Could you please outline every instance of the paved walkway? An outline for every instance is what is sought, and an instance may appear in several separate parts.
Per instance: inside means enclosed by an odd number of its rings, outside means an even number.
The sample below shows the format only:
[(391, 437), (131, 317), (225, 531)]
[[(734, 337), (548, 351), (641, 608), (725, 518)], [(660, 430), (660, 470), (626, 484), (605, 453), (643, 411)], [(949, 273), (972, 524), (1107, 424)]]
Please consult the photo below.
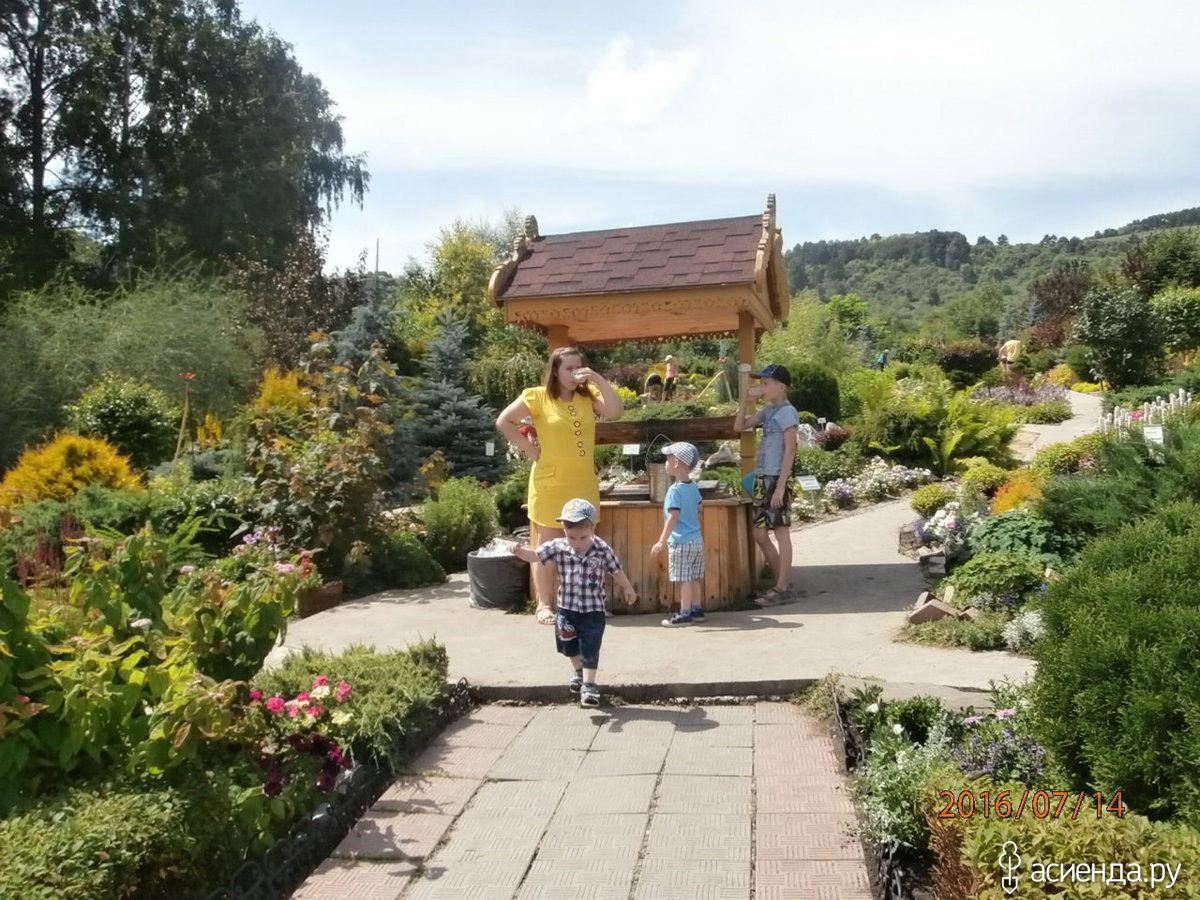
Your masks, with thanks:
[[(580, 710), (565, 694), (568, 665), (553, 653), (552, 632), (529, 616), (471, 609), (466, 575), (454, 575), (446, 585), (364, 597), (294, 624), (276, 657), (304, 644), (335, 651), (357, 642), (399, 649), (420, 638), (435, 638), (447, 647), (453, 680), (464, 676), (489, 700), (546, 701), (552, 707), (486, 705), (447, 730), (363, 819), (338, 850), (294, 896), (301, 898), (623, 898), (863, 898), (870, 897), (861, 847), (846, 834), (854, 815), (830, 731), (791, 703), (749, 702), (744, 705), (649, 705), (652, 700), (786, 695), (831, 673), (886, 682), (889, 696), (930, 692), (978, 704), (994, 679), (1022, 680), (1032, 672), (1032, 661), (1004, 652), (977, 653), (894, 642), (907, 610), (926, 585), (915, 563), (897, 552), (898, 528), (914, 518), (905, 499), (794, 531), (795, 579), (807, 596), (775, 609), (710, 613), (703, 624), (667, 631), (656, 616), (615, 616), (606, 634), (599, 680), (609, 699), (601, 710)], [(1071, 394), (1077, 417), (1064, 424), (1023, 428), (1019, 453), (1027, 459), (1039, 448), (1093, 429), (1099, 414), (1098, 397)]]
[(831, 735), (794, 704), (761, 702), (752, 705), (626, 706), (598, 712), (565, 705), (549, 707), (483, 706), (455, 724), (412, 765), (413, 774), (395, 783), (318, 871), (292, 896), (306, 900), (417, 900), (483, 898), (626, 900), (630, 898), (717, 898), (869, 900), (871, 894), (861, 844), (849, 834), (855, 813)]

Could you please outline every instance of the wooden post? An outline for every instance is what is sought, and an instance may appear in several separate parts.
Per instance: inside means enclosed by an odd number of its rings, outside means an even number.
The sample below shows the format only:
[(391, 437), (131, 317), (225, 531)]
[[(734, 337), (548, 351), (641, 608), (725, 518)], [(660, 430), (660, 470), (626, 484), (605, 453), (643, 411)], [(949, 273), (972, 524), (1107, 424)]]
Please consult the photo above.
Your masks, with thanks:
[[(755, 351), (754, 318), (750, 313), (742, 311), (738, 313), (739, 331), (738, 359), (739, 363), (739, 403), (744, 411), (753, 411), (753, 404), (747, 394), (747, 390), (750, 385), (749, 373), (755, 365)], [(756, 443), (754, 431), (744, 431), (740, 436), (741, 471), (744, 476), (754, 470), (756, 451)], [(745, 371), (741, 369), (742, 364), (750, 365), (750, 369)]]

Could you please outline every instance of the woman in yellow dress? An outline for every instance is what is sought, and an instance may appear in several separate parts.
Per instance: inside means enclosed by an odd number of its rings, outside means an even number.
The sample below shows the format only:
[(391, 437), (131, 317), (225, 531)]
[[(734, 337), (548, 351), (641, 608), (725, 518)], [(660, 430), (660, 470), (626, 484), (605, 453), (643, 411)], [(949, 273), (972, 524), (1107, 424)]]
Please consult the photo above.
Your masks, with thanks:
[[(553, 350), (541, 386), (524, 390), (498, 417), (495, 425), (508, 441), (534, 462), (529, 483), (527, 504), (534, 547), (565, 533), (557, 521), (565, 502), (576, 497), (588, 500), (599, 510), (599, 487), (594, 458), (596, 416), (613, 421), (623, 415), (623, 403), (610, 382), (585, 365), (582, 351), (576, 347), (564, 347)], [(554, 622), (554, 572), (548, 567), (536, 564), (533, 568), (538, 623), (547, 624)], [(537, 440), (521, 431), (522, 419), (532, 418)]]

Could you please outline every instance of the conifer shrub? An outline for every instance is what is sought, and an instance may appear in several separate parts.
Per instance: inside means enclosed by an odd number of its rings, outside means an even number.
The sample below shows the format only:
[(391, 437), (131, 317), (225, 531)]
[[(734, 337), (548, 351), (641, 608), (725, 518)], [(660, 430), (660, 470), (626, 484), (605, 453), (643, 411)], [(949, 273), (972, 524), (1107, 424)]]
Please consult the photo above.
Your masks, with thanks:
[(1035, 649), (1038, 671), (1034, 702), (1043, 725), (1043, 738), (1072, 782), (1065, 788), (1103, 791), (1106, 797), (1120, 790), (1130, 808), (1156, 819), (1179, 819), (1200, 826), (1200, 785), (1195, 776), (1195, 760), (1200, 759), (1200, 660), (1195, 652), (1200, 616), (1200, 505), (1191, 500), (1170, 504), (1087, 545), (1061, 580), (1050, 585), (1044, 604), (1045, 635)]
[(464, 571), (468, 553), (488, 543), (496, 534), (498, 525), (496, 506), (490, 493), (475, 478), (450, 478), (441, 485), (435, 497), (423, 504), (422, 517), (426, 530), (426, 546), (432, 556), (448, 572)]
[(521, 460), (492, 488), (493, 499), (496, 506), (500, 526), (510, 533), (528, 523), (527, 511), (523, 507), (527, 500), (528, 486), (533, 464), (526, 460)]
[(788, 389), (788, 400), (798, 411), (809, 412), (819, 418), (823, 417), (833, 422), (841, 417), (840, 394), (837, 379), (833, 373), (821, 366), (810, 362), (801, 362), (789, 367), (792, 382)]
[(96, 485), (125, 490), (139, 490), (141, 485), (127, 458), (121, 455), (113, 445), (100, 438), (65, 433), (44, 445), (28, 449), (22, 453), (13, 469), (8, 472), (0, 484), (0, 505), (14, 505), (47, 499), (70, 500), (86, 485)]
[(181, 412), (164, 392), (146, 383), (110, 373), (82, 394), (78, 402), (66, 408), (69, 427), (81, 435), (103, 438), (114, 446), (136, 468), (144, 470), (170, 457), (175, 446)]

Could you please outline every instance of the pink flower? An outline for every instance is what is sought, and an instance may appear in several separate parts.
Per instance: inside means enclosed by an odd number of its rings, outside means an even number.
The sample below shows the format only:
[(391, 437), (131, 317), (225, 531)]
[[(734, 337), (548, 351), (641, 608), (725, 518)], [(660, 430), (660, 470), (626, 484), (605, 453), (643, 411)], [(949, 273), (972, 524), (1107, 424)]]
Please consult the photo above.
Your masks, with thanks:
[(291, 701), (286, 704), (287, 711), (289, 718), (294, 718), (299, 714), (300, 706), (295, 701)]
[(329, 684), (329, 677), (322, 675), (315, 679), (313, 687), (315, 688), (323, 686)]
[(336, 698), (338, 703), (345, 703), (350, 697), (352, 690), (351, 685), (345, 681), (341, 681), (337, 687)]
[(249, 694), (250, 700), (254, 702), (261, 700), (262, 696), (262, 692), (256, 689), (252, 689)]
[(277, 573), (283, 575), (292, 574), (299, 571), (299, 567), (290, 563), (280, 563), (274, 563), (274, 568)]
[(295, 701), (299, 703), (308, 703), (311, 699), (311, 694), (308, 692), (300, 692), (295, 696)]
[(323, 708), (319, 706), (314, 705), (307, 707), (306, 712), (310, 717), (315, 718), (319, 717), (323, 713)]
[(995, 712), (996, 718), (1011, 718), (1016, 716), (1017, 712), (1016, 708), (1011, 708), (1007, 709), (999, 710)]
[(196, 567), (192, 565), (184, 565), (179, 567), (179, 573), (182, 575), (189, 575), (195, 573)]
[(280, 696), (276, 695), (267, 700), (265, 704), (268, 711), (277, 715), (285, 709), (286, 705), (284, 700)]

